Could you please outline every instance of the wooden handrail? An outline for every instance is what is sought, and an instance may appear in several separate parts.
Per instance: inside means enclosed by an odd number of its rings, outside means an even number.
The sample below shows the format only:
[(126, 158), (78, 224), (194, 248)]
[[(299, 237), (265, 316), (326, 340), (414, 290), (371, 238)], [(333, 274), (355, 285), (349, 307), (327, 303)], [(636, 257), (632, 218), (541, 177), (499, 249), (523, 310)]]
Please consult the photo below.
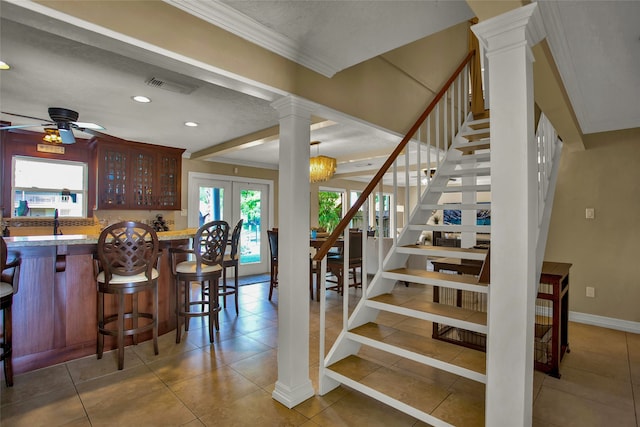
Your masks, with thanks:
[(326, 256), (331, 247), (335, 244), (339, 237), (360, 208), (381, 180), (389, 168), (400, 154), (419, 128), (439, 102), (464, 68), (471, 60), (475, 54), (475, 51), (470, 51), (441, 89), (433, 100), (421, 115), (370, 182), (357, 200), (347, 212), (327, 240), (318, 250), (313, 259), (319, 261)]

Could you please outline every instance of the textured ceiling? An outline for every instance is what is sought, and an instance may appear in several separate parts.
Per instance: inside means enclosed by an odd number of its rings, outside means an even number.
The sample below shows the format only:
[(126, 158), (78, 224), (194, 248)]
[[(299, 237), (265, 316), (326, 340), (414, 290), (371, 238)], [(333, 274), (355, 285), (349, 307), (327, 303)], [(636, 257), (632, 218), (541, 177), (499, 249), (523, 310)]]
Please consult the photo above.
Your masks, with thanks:
[[(13, 70), (0, 72), (0, 108), (4, 111), (46, 118), (48, 106), (64, 106), (80, 111), (80, 121), (95, 122), (107, 127), (107, 133), (123, 138), (182, 148), (195, 152), (277, 124), (277, 114), (269, 104), (284, 94), (245, 85), (175, 60), (60, 21), (51, 16), (30, 10), (12, 0), (1, 2), (0, 55), (13, 66)], [(210, 22), (215, 19), (225, 21), (215, 24), (284, 55), (298, 56), (301, 64), (327, 75), (467, 19), (470, 12), (464, 1), (387, 2), (383, 1), (245, 1), (207, 2), (185, 0), (179, 6)], [(550, 46), (584, 134), (640, 126), (640, 72), (640, 1), (565, 1), (541, 1)], [(339, 158), (339, 172), (367, 170), (383, 160), (376, 154), (392, 148), (399, 139), (391, 134), (346, 123), (339, 123), (312, 132), (312, 139), (323, 140), (319, 152)], [(277, 168), (278, 143), (276, 139), (259, 147), (225, 154), (215, 160)], [(189, 96), (146, 86), (145, 81), (150, 77), (158, 77), (196, 88)], [(135, 104), (129, 97), (140, 93), (148, 94), (154, 101), (147, 105)], [(34, 122), (2, 114), (1, 118), (19, 125)], [(188, 120), (200, 122), (199, 128), (184, 128), (183, 123)]]

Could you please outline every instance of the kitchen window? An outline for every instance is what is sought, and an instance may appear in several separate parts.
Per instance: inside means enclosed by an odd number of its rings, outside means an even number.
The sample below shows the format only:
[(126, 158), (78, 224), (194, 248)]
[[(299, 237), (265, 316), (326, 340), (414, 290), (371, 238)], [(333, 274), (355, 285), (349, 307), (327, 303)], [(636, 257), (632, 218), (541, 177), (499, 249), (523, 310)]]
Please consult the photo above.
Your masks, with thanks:
[(86, 217), (87, 213), (88, 187), (88, 164), (81, 162), (18, 156), (14, 156), (12, 164), (12, 217), (24, 216), (29, 217), (53, 217), (57, 208), (59, 217)]

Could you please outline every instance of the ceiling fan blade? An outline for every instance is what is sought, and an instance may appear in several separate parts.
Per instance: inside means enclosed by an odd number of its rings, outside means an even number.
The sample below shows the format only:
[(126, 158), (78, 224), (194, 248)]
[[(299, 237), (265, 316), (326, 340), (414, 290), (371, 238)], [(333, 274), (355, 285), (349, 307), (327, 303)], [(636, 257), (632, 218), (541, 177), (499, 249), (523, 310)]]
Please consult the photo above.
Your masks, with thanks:
[(0, 111), (0, 113), (14, 116), (19, 117), (26, 118), (39, 121), (42, 122), (51, 122), (47, 119), (44, 119), (36, 117), (25, 115), (8, 112), (4, 111)]
[(105, 128), (99, 124), (87, 122), (72, 122), (72, 125), (77, 128), (81, 130), (85, 129), (98, 130), (105, 130)]
[(75, 138), (71, 129), (66, 129), (60, 128), (58, 129), (62, 144), (73, 144), (76, 142)]
[(12, 125), (8, 126), (0, 127), (0, 130), (4, 130), (17, 129), (23, 128), (36, 127), (40, 126), (42, 127), (49, 126), (52, 124), (50, 123), (47, 123), (43, 124), (39, 124), (19, 125)]

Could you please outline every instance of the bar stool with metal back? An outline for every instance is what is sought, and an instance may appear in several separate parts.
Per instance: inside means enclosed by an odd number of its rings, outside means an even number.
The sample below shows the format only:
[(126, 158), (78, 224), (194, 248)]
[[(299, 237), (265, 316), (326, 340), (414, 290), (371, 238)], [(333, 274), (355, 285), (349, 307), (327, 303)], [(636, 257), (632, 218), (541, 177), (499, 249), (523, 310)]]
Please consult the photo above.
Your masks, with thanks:
[[(211, 221), (201, 226), (197, 231), (193, 239), (193, 249), (170, 248), (172, 271), (175, 278), (177, 328), (176, 333), (176, 344), (181, 341), (181, 328), (180, 321), (184, 318), (185, 331), (188, 331), (190, 318), (208, 316), (210, 343), (214, 341), (214, 327), (219, 331), (219, 324), (218, 313), (220, 309), (218, 302), (219, 282), (223, 269), (222, 265), (227, 243), (229, 231), (229, 224), (224, 221)], [(199, 292), (200, 300), (191, 301), (191, 286), (192, 282), (199, 282), (201, 288)], [(179, 254), (192, 254), (194, 259), (180, 262), (176, 259)], [(191, 306), (201, 305), (201, 311), (191, 311)], [(203, 310), (206, 305), (208, 310)], [(203, 289), (208, 291), (203, 293)]]
[(273, 230), (267, 230), (269, 244), (270, 254), (270, 280), (269, 301), (271, 301), (274, 288), (277, 288), (278, 284), (278, 233), (275, 229)]
[(0, 286), (0, 308), (3, 312), (2, 322), (3, 326), (3, 341), (1, 345), (3, 351), (0, 357), (0, 361), (4, 361), (4, 374), (7, 387), (13, 386), (12, 347), (12, 307), (13, 297), (18, 291), (19, 280), (21, 261), (19, 254), (11, 261), (7, 263), (8, 251), (6, 243), (2, 237), (0, 237), (1, 242), (0, 249), (0, 271), (1, 275)]
[[(97, 242), (96, 278), (98, 290), (98, 305), (97, 309), (98, 327), (97, 358), (102, 359), (104, 344), (104, 335), (117, 337), (118, 359), (118, 369), (122, 371), (124, 363), (124, 341), (126, 335), (132, 335), (134, 345), (138, 343), (138, 334), (152, 330), (154, 353), (158, 355), (158, 275), (157, 264), (159, 257), (159, 240), (153, 228), (145, 224), (132, 221), (124, 221), (106, 227), (101, 233)], [(105, 316), (105, 294), (117, 295), (117, 314)], [(151, 308), (141, 313), (138, 301), (139, 293), (149, 291), (152, 297)], [(125, 311), (125, 295), (131, 295), (131, 311)], [(140, 327), (137, 321), (141, 318), (149, 320)], [(117, 323), (115, 329), (106, 327), (113, 322)], [(125, 320), (130, 319), (130, 327), (126, 328)]]
[[(226, 296), (230, 295), (234, 295), (235, 299), (235, 303), (236, 315), (239, 312), (238, 307), (239, 271), (238, 271), (240, 255), (239, 250), (240, 235), (242, 230), (243, 221), (241, 218), (234, 228), (231, 238), (231, 248), (229, 253), (224, 255), (223, 264), (223, 278), (221, 287), (218, 295), (223, 297), (223, 307), (226, 308)], [(228, 286), (227, 283), (226, 270), (231, 267), (234, 267), (234, 286)]]

